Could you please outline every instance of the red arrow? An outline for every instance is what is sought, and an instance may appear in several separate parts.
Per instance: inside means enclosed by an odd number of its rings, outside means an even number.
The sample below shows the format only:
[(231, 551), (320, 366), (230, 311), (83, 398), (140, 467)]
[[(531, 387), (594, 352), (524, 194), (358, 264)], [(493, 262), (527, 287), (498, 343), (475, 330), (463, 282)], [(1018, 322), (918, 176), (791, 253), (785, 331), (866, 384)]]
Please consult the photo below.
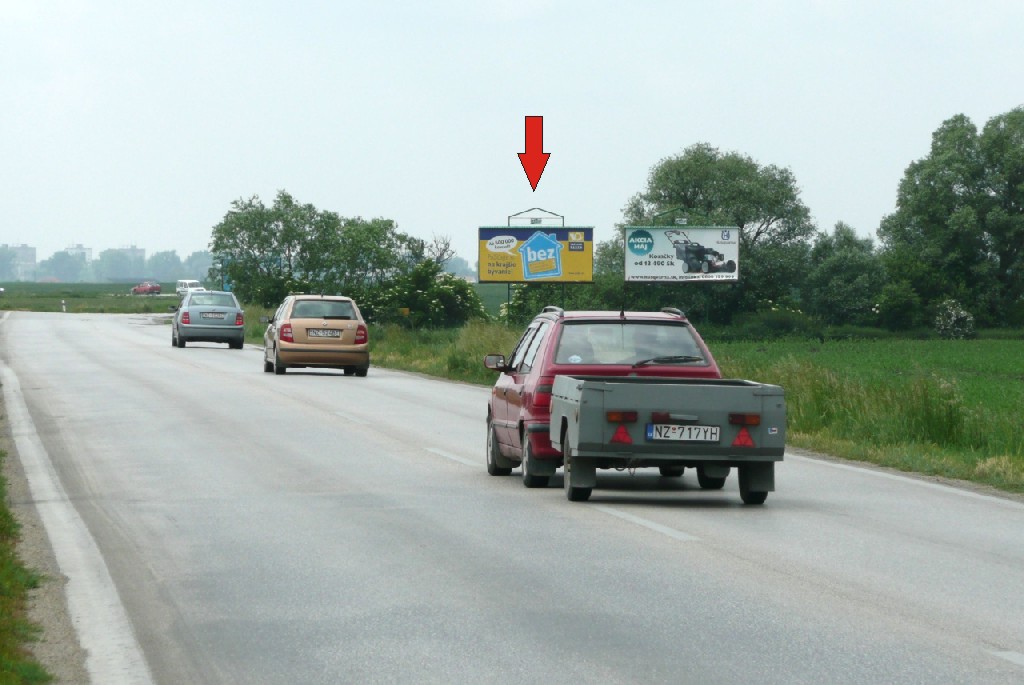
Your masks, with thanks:
[(525, 152), (518, 155), (523, 168), (534, 191), (535, 191), (551, 154), (543, 152), (543, 116), (525, 116)]

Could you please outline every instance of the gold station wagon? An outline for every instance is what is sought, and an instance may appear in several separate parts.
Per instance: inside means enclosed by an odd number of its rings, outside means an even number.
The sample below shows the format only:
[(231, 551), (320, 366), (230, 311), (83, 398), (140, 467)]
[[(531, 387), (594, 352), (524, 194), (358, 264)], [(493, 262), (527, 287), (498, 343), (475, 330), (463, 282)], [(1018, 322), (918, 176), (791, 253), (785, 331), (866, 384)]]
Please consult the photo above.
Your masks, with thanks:
[(289, 295), (278, 308), (272, 319), (268, 319), (264, 339), (264, 371), (283, 375), (286, 369), (308, 367), (342, 369), (346, 375), (366, 376), (370, 365), (368, 342), (368, 330), (356, 304), (351, 298), (343, 296), (309, 295)]

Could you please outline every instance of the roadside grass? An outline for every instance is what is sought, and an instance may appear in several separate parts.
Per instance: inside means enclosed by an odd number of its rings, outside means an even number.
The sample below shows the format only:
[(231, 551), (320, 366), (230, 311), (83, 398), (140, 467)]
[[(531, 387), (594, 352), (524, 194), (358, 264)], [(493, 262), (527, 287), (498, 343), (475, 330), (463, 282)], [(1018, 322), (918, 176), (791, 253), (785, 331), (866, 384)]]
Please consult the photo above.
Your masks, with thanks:
[(177, 303), (178, 299), (175, 292), (174, 283), (161, 284), (164, 295), (131, 295), (130, 290), (135, 283), (115, 284), (81, 283), (74, 284), (15, 282), (3, 284), (4, 292), (0, 293), (0, 310), (52, 312), (85, 313), (168, 313), (168, 307)]
[[(26, 650), (24, 646), (39, 638), (39, 628), (27, 620), (26, 605), (28, 591), (39, 586), (42, 577), (23, 566), (15, 555), (14, 547), (19, 535), (18, 525), (8, 508), (6, 482), (0, 475), (0, 683), (14, 683), (31, 685), (51, 682), (52, 678), (45, 670)], [(0, 465), (7, 455), (0, 450)]]

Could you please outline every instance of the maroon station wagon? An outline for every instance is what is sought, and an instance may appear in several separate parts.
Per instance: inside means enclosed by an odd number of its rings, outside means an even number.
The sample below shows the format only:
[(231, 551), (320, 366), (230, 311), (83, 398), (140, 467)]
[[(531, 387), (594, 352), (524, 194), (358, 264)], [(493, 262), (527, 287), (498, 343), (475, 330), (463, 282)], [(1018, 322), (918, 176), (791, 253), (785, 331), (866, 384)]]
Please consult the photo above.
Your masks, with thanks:
[(485, 366), (500, 373), (490, 396), (487, 417), (487, 468), (490, 475), (508, 475), (514, 467), (522, 465), (523, 483), (528, 487), (544, 487), (562, 462), (562, 454), (551, 446), (549, 431), (551, 389), (556, 375), (639, 376), (696, 378), (721, 378), (721, 373), (705, 343), (680, 310), (669, 307), (656, 312), (567, 311), (548, 306), (532, 321), (508, 357), (500, 354), (486, 355)]

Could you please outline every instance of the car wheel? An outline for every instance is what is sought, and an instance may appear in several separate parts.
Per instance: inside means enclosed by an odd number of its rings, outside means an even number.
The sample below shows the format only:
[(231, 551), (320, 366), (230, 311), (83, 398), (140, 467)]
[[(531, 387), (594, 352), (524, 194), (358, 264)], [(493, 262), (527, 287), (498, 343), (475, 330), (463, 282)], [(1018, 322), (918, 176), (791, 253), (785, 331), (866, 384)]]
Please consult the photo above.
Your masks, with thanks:
[(567, 499), (574, 502), (581, 502), (589, 500), (592, 493), (592, 487), (579, 487), (574, 484), (573, 473), (573, 458), (571, 452), (567, 450), (564, 460), (563, 473), (564, 488)]
[(496, 436), (496, 431), (490, 421), (488, 421), (488, 428), (486, 452), (487, 473), (492, 476), (506, 476), (510, 475), (512, 471), (512, 467), (500, 466), (498, 462), (503, 459), (502, 458)]
[(244, 348), (244, 341), (229, 341), (229, 349), (235, 349), (240, 350)]
[(179, 331), (175, 338), (177, 348), (183, 348), (186, 346), (186, 342), (184, 338), (182, 338)]
[(360, 367), (355, 370), (355, 375), (358, 377), (366, 377), (368, 373), (369, 367)]
[(720, 489), (724, 486), (727, 476), (723, 477), (713, 477), (706, 475), (703, 466), (697, 466), (697, 475), (699, 484), (702, 489), (706, 489), (713, 490)]
[(533, 453), (528, 436), (524, 435), (523, 439), (522, 460), (521, 462), (523, 485), (528, 488), (537, 488), (546, 487), (550, 477), (547, 475), (539, 475), (535, 473)]
[(263, 371), (268, 373), (273, 371), (273, 365), (271, 361), (267, 360), (265, 355), (263, 362)]
[(171, 344), (172, 348), (177, 346), (176, 335), (172, 327)]
[(286, 367), (283, 363), (281, 363), (277, 348), (275, 348), (273, 370), (276, 375), (282, 375), (285, 373)]
[(666, 477), (678, 477), (683, 475), (685, 467), (661, 466), (659, 469), (660, 475)]

